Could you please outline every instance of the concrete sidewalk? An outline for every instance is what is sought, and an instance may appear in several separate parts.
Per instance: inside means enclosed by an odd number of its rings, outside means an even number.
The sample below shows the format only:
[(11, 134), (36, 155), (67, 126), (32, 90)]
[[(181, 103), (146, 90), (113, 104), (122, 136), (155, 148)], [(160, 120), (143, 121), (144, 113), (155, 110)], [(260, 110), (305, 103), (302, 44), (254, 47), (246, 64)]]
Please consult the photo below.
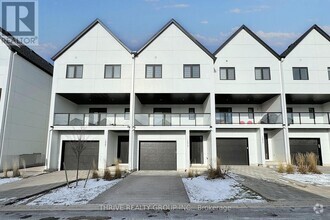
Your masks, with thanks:
[[(17, 200), (23, 199), (31, 196), (45, 192), (58, 187), (66, 184), (66, 179), (64, 171), (57, 171), (59, 172), (54, 172), (31, 177), (27, 178), (14, 182), (0, 185), (0, 205), (4, 205), (9, 204)], [(68, 171), (68, 177), (69, 181), (75, 180), (76, 171)], [(80, 171), (79, 176), (81, 178), (86, 178), (87, 174), (87, 171)]]
[(139, 171), (135, 172), (124, 179), (113, 187), (103, 193), (90, 202), (90, 204), (132, 204), (157, 203), (161, 204), (168, 203), (188, 203), (189, 199), (186, 193), (181, 177), (178, 172), (159, 171), (153, 172), (155, 171), (146, 172), (148, 171)]
[(305, 200), (314, 201), (324, 202), (330, 201), (330, 188), (323, 186), (316, 186), (304, 184), (286, 179), (279, 173), (272, 169), (264, 167), (242, 166), (231, 166), (231, 172), (240, 176), (236, 180), (245, 186), (249, 188), (258, 193), (264, 197), (269, 200), (276, 201), (298, 201), (307, 201)]

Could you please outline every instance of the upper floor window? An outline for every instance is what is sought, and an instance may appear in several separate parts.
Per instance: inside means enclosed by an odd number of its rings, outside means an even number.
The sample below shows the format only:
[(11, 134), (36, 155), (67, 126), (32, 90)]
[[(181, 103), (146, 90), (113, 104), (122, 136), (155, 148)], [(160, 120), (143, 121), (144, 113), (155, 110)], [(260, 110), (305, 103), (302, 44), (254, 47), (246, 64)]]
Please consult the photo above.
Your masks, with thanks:
[(145, 77), (148, 78), (162, 78), (162, 65), (146, 65), (146, 70)]
[(256, 67), (255, 70), (255, 79), (258, 80), (269, 80), (271, 79), (270, 72), (270, 68), (268, 67)]
[(83, 76), (83, 65), (67, 65), (66, 79), (67, 78), (82, 78)]
[(104, 79), (105, 78), (121, 78), (121, 65), (105, 65)]
[(293, 79), (296, 80), (307, 80), (309, 79), (308, 74), (308, 68), (306, 67), (293, 67)]
[(187, 65), (184, 65), (184, 78), (200, 78), (200, 65), (198, 64), (191, 64)]
[(330, 81), (330, 67), (328, 67), (328, 78)]
[(221, 67), (220, 70), (220, 80), (235, 80), (235, 68), (233, 67)]

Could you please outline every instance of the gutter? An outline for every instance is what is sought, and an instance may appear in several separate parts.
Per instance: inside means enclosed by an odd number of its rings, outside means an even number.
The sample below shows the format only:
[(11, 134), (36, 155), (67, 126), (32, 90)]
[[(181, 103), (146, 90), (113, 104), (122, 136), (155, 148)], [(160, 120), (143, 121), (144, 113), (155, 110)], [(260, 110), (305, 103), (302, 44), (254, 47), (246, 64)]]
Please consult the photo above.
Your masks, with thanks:
[(5, 129), (7, 122), (7, 118), (9, 106), (8, 104), (11, 90), (13, 73), (14, 59), (17, 54), (17, 52), (13, 53), (12, 51), (11, 53), (8, 71), (7, 84), (6, 91), (4, 99), (4, 110), (2, 118), (1, 131), (0, 141), (1, 139), (0, 146), (1, 149), (0, 154), (0, 167), (3, 162), (3, 156), (5, 133)]

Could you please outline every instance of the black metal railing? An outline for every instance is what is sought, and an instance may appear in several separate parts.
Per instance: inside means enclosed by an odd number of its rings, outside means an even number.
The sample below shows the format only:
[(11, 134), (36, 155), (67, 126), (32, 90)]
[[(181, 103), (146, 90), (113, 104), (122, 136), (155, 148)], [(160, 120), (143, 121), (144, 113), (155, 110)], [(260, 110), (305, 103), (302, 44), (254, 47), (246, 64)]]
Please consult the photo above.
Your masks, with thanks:
[(86, 113), (88, 114), (80, 113), (55, 113), (54, 116), (54, 126), (110, 126), (125, 125), (129, 125), (129, 113)]
[(194, 113), (148, 113), (144, 114), (135, 114), (135, 126), (207, 126), (211, 125), (211, 121), (210, 114)]

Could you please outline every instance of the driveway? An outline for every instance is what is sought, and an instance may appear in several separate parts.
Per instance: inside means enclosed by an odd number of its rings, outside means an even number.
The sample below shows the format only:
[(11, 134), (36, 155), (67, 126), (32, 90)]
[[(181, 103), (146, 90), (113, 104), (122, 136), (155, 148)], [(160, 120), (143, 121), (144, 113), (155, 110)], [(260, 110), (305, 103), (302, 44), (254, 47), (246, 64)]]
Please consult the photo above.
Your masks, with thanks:
[(189, 200), (179, 173), (175, 172), (167, 171), (139, 171), (135, 172), (124, 179), (113, 187), (103, 193), (90, 202), (92, 204), (144, 204), (151, 203), (158, 204), (181, 203), (188, 203)]

